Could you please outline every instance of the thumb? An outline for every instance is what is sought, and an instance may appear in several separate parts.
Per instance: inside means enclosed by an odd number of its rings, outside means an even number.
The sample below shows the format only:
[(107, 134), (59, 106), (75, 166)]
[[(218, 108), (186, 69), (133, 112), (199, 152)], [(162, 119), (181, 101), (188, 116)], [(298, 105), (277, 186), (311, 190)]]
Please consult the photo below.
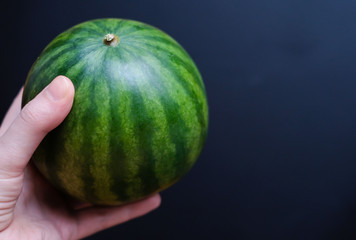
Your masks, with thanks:
[(4, 176), (3, 173), (10, 177), (22, 174), (24, 169), (35, 150), (47, 133), (55, 128), (62, 122), (69, 112), (72, 106), (74, 94), (74, 88), (72, 82), (67, 78), (63, 76), (58, 76), (41, 92), (31, 101), (24, 107), (4, 134), (0, 137), (0, 175)]
[(60, 75), (52, 81), (46, 88), (24, 107), (4, 134), (0, 138), (0, 232), (8, 227), (13, 219), (15, 205), (21, 192), (23, 183), (24, 169), (36, 148), (47, 133), (56, 127), (62, 122), (69, 112), (73, 103), (74, 91), (73, 85), (69, 79)]

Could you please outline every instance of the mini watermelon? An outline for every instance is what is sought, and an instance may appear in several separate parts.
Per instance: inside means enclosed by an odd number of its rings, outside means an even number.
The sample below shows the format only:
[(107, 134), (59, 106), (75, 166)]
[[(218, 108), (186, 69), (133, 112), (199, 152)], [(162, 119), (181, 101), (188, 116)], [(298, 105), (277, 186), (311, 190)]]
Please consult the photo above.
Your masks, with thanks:
[(75, 198), (95, 204), (117, 205), (141, 199), (167, 188), (176, 182), (189, 171), (198, 158), (206, 138), (208, 125), (208, 107), (205, 89), (200, 73), (190, 56), (175, 40), (157, 28), (137, 21), (120, 19), (99, 19), (82, 23), (71, 28), (56, 37), (43, 51), (33, 65), (26, 80), (22, 102), (23, 106), (32, 99), (58, 75), (64, 75), (71, 79), (76, 90), (73, 106), (70, 113), (61, 125), (47, 135), (32, 157), (32, 161), (45, 178), (57, 188)]

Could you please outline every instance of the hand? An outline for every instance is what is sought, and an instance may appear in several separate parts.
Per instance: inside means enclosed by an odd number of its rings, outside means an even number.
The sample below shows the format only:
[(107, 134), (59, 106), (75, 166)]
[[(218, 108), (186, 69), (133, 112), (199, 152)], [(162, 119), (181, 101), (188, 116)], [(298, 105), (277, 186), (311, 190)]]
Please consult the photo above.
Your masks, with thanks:
[(4, 119), (0, 129), (0, 239), (12, 240), (31, 239), (80, 239), (102, 230), (145, 214), (158, 207), (160, 203), (160, 198), (158, 194), (141, 201), (117, 207), (97, 207), (88, 205), (72, 204), (48, 184), (28, 162), (36, 148), (47, 133), (59, 125), (70, 111), (74, 95), (74, 86), (68, 78), (59, 76), (36, 97), (21, 110), (21, 103), (22, 89), (17, 96)]

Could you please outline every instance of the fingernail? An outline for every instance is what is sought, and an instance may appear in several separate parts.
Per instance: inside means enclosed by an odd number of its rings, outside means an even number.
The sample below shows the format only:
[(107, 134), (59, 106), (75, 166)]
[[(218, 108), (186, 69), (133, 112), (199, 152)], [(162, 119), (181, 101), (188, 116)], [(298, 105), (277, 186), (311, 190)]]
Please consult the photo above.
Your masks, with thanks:
[(46, 91), (51, 99), (55, 101), (58, 101), (66, 97), (66, 96), (68, 92), (69, 83), (67, 82), (70, 80), (63, 76), (58, 76), (50, 83), (46, 89)]

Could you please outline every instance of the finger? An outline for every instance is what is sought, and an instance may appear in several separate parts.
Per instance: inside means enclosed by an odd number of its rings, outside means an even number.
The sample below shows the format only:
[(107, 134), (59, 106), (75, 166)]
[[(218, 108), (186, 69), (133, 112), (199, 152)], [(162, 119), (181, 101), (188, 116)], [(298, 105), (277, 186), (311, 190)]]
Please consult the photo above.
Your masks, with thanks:
[(9, 173), (22, 173), (28, 161), (39, 144), (48, 132), (55, 128), (62, 122), (69, 112), (73, 103), (74, 91), (73, 85), (69, 79), (63, 76), (59, 76), (53, 80), (51, 84), (49, 85), (31, 101), (24, 107), (10, 126), (0, 139), (0, 169), (4, 172)]
[(79, 210), (77, 214), (78, 230), (78, 234), (77, 238), (81, 239), (90, 235), (108, 228), (122, 223), (132, 219), (143, 215), (155, 209), (160, 205), (161, 201), (159, 194), (156, 194), (146, 199), (126, 205), (117, 207), (94, 207), (87, 209)]
[(21, 88), (21, 89), (12, 103), (4, 118), (0, 128), (0, 135), (1, 137), (6, 130), (7, 130), (10, 125), (14, 120), (21, 110), (21, 102), (23, 90), (23, 88)]

